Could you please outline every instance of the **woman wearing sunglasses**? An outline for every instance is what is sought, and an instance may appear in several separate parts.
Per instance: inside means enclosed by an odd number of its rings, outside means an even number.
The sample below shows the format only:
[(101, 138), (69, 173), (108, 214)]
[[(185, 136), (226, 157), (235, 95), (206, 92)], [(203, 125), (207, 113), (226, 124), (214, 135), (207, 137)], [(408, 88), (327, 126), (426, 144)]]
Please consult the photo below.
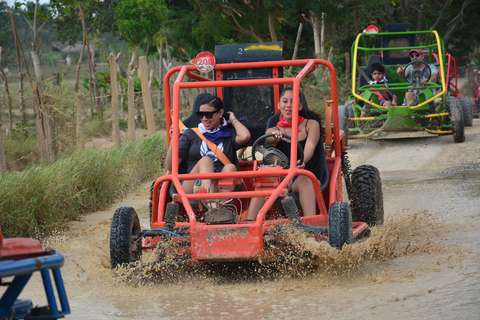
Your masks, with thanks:
[[(196, 113), (200, 120), (198, 127), (204, 137), (214, 143), (216, 149), (212, 150), (193, 130), (188, 129), (180, 136), (179, 143), (179, 164), (185, 161), (187, 164), (186, 173), (202, 173), (225, 172), (232, 172), (238, 170), (238, 160), (235, 152), (250, 141), (250, 132), (235, 116), (233, 112), (227, 112), (228, 116), (224, 118), (224, 107), (221, 99), (208, 93), (200, 103), (200, 107)], [(185, 180), (183, 186), (186, 193), (193, 193), (194, 180)], [(221, 150), (232, 163), (224, 165), (217, 155), (218, 150)], [(167, 154), (166, 164), (168, 170), (172, 170), (172, 153), (170, 147)], [(210, 190), (211, 181), (209, 178), (202, 181), (204, 187)], [(213, 193), (218, 190), (211, 190)], [(234, 191), (232, 190), (223, 190), (226, 191)]]
[[(428, 78), (429, 71), (424, 62), (424, 54), (422, 49), (413, 49), (409, 51), (409, 56), (412, 62), (418, 61), (418, 63), (415, 63), (415, 68), (419, 69), (422, 73), (422, 77), (421, 81), (426, 82)], [(414, 64), (410, 64), (406, 69), (399, 65), (397, 69), (397, 73), (400, 77), (404, 74), (405, 81), (412, 83), (413, 79)], [(429, 65), (431, 74), (429, 82), (436, 83), (438, 78), (438, 69), (432, 64)], [(408, 106), (415, 102), (416, 95), (409, 90), (405, 95), (406, 105)], [(433, 93), (435, 94), (435, 89)]]

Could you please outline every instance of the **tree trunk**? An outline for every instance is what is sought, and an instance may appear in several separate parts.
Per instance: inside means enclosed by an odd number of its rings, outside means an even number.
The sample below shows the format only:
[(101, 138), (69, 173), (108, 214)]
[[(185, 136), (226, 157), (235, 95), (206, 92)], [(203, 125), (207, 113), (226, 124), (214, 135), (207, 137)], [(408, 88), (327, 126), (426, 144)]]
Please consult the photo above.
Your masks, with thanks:
[(158, 103), (157, 107), (159, 112), (161, 113), (163, 108), (162, 107), (162, 101), (163, 83), (164, 79), (163, 78), (163, 41), (160, 41), (160, 47), (158, 48), (159, 56), (159, 84), (158, 99)]
[(448, 23), (447, 24), (448, 28), (446, 32), (445, 32), (443, 36), (443, 40), (445, 44), (445, 46), (447, 46), (450, 38), (453, 34), (462, 20), (462, 16), (464, 15), (464, 11), (466, 7), (470, 4), (470, 1), (465, 1), (462, 5), (461, 9), (459, 14)]
[(85, 148), (84, 130), (85, 118), (86, 118), (85, 113), (86, 94), (82, 92), (77, 92), (76, 97), (77, 106), (76, 123), (76, 132), (77, 150), (84, 150)]
[(314, 50), (315, 58), (321, 59), (321, 52), (320, 33), (320, 24), (314, 12), (310, 11), (311, 15), (311, 23), (313, 28), (314, 34)]
[(95, 95), (97, 111), (98, 116), (102, 118), (103, 116), (103, 109), (101, 97), (100, 92), (97, 75), (96, 66), (95, 53), (94, 48), (91, 48), (90, 51), (92, 69), (92, 73), (93, 83)]
[(118, 107), (118, 97), (117, 74), (117, 69), (115, 53), (111, 52), (109, 62), (110, 60), (110, 80), (111, 94), (112, 116), (112, 134), (113, 140), (115, 144), (119, 144), (120, 142), (119, 114)]
[(8, 80), (3, 68), (1, 67), (1, 63), (0, 65), (0, 71), (2, 74), (4, 81), (4, 88), (5, 94), (8, 100), (8, 110), (12, 111), (12, 105), (11, 96), (9, 91)]
[(43, 81), (43, 77), (40, 62), (40, 51), (42, 46), (42, 42), (40, 36), (40, 32), (37, 26), (37, 16), (39, 4), (39, 0), (35, 0), (35, 5), (34, 18), (32, 27), (33, 33), (33, 41), (31, 47), (31, 55), (37, 82)]
[[(301, 36), (302, 31), (303, 29), (303, 25), (301, 21), (299, 24), (299, 25), (296, 38), (292, 60), (296, 60), (298, 51), (299, 43)], [(290, 66), (288, 70), (288, 73), (291, 75), (293, 67), (294, 66)], [(304, 17), (304, 14), (303, 15)]]
[(49, 111), (47, 107), (47, 103), (42, 103), (42, 98), (43, 90), (42, 85), (37, 82), (33, 82), (34, 109), (36, 116), (36, 130), (40, 156), (42, 160), (47, 163), (52, 163), (54, 159), (54, 142), (53, 137), (54, 123)]
[(325, 36), (324, 38), (325, 24), (325, 14), (326, 13), (322, 12), (321, 23), (320, 44), (320, 49), (321, 57), (322, 59), (326, 58), (324, 57), (325, 47), (324, 42)]
[(88, 65), (89, 83), (88, 81), (89, 92), (91, 111), (91, 116), (93, 119), (95, 112), (94, 104), (95, 104), (93, 85), (92, 68), (92, 62), (90, 54), (90, 50), (89, 41), (87, 41), (87, 49)]
[(268, 16), (269, 30), (272, 43), (277, 41), (276, 29), (275, 24), (275, 18), (271, 11)]
[[(24, 94), (23, 96), (24, 91), (23, 80), (23, 74), (21, 68), (21, 63), (18, 45), (16, 43), (17, 58), (18, 75), (19, 83), (19, 101), (21, 120), (22, 125), (22, 129), (26, 128), (27, 121), (25, 111)], [(10, 130), (13, 130), (13, 117), (11, 117), (10, 122)], [(15, 37), (15, 43), (18, 39)]]
[[(121, 119), (125, 119), (124, 111), (125, 101), (125, 90), (123, 84), (120, 80), (119, 84), (120, 90), (120, 117)], [(116, 62), (117, 73), (120, 77), (125, 78), (125, 76), (120, 64), (119, 61), (122, 52), (119, 52), (117, 55), (115, 60)]]
[(77, 66), (76, 74), (75, 79), (75, 92), (77, 93), (79, 89), (79, 76), (82, 62), (85, 49), (87, 33), (86, 30), (84, 14), (81, 5), (78, 5), (79, 13), (83, 29), (83, 36), (82, 49), (79, 60)]
[[(2, 175), (6, 173), (7, 172), (6, 159), (4, 150), (3, 139), (1, 110), (1, 107), (0, 109), (0, 175)], [(2, 75), (2, 79), (5, 76), (4, 85), (6, 82), (6, 77), (5, 75), (2, 67), (1, 66), (1, 62), (2, 48), (0, 45), (0, 67)], [(4, 97), (4, 103), (5, 101), (5, 95)]]
[(2, 175), (6, 173), (7, 172), (6, 159), (5, 155), (3, 142), (1, 116), (0, 117), (0, 175)]
[[(325, 83), (328, 79), (329, 81), (330, 76), (331, 76), (328, 70), (325, 65), (324, 70), (324, 72), (322, 80), (322, 83)], [(333, 46), (331, 46), (329, 50), (329, 52), (327, 57), (327, 61), (332, 62), (333, 58)]]
[(155, 135), (155, 126), (151, 98), (148, 80), (148, 65), (147, 58), (144, 56), (139, 58), (140, 65), (139, 72), (139, 77), (141, 81), (143, 100), (145, 113), (147, 126), (149, 135)]
[(346, 53), (345, 54), (345, 73), (347, 80), (350, 75), (351, 71), (351, 66), (350, 53), (348, 52)]
[(135, 132), (135, 115), (136, 111), (135, 104), (134, 79), (137, 70), (137, 66), (135, 62), (136, 60), (136, 52), (139, 46), (137, 45), (134, 49), (132, 53), (132, 57), (130, 62), (128, 66), (128, 133), (129, 141), (133, 143), (136, 139)]
[[(24, 99), (23, 92), (24, 92), (23, 83), (22, 63), (20, 57), (20, 40), (17, 33), (16, 34), (15, 22), (13, 14), (7, 6), (7, 11), (8, 11), (13, 28), (14, 38), (16, 53), (18, 73), (19, 83), (19, 100), (22, 128), (26, 128), (26, 119)], [(10, 105), (9, 112), (9, 130), (13, 132), (13, 116), (11, 107)]]
[[(6, 107), (6, 95), (5, 84), (6, 78), (5, 81), (2, 73), (2, 81), (3, 101), (3, 106)], [(1, 67), (1, 62), (2, 52), (2, 48), (0, 45), (0, 69)], [(1, 113), (2, 108), (0, 105), (0, 111)]]

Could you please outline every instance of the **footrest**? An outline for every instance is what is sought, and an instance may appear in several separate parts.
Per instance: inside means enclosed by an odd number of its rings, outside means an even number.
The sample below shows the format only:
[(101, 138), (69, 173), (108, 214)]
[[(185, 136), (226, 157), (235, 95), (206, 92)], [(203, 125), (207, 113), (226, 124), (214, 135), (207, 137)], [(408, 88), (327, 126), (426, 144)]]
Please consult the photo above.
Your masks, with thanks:
[(14, 312), (14, 318), (12, 319), (23, 319), (30, 315), (31, 311), (33, 307), (33, 304), (31, 300), (23, 299), (20, 299), (16, 300), (12, 308), (12, 312)]

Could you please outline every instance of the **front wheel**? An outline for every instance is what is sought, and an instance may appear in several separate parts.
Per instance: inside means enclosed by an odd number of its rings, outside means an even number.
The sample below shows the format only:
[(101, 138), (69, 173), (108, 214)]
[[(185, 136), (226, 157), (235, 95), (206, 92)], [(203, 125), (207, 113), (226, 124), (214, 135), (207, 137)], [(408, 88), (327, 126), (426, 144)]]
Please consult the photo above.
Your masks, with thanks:
[(352, 216), (350, 208), (348, 202), (336, 202), (332, 204), (329, 210), (328, 223), (328, 232), (329, 242), (331, 246), (337, 249), (341, 249), (346, 244), (353, 244), (353, 233)]
[(353, 171), (351, 180), (352, 182), (352, 192), (351, 199), (353, 221), (358, 221), (367, 223), (368, 226), (379, 226), (383, 225), (384, 219), (383, 196), (380, 174), (376, 167), (369, 165), (363, 165), (358, 167)]
[(465, 130), (464, 125), (463, 112), (461, 104), (458, 99), (452, 99), (448, 102), (450, 102), (450, 115), (454, 141), (456, 143), (465, 142)]
[(113, 269), (123, 264), (128, 264), (140, 260), (142, 253), (142, 246), (141, 242), (138, 238), (141, 230), (138, 216), (134, 208), (125, 206), (121, 206), (115, 210), (111, 225), (110, 242), (110, 251), (111, 265)]

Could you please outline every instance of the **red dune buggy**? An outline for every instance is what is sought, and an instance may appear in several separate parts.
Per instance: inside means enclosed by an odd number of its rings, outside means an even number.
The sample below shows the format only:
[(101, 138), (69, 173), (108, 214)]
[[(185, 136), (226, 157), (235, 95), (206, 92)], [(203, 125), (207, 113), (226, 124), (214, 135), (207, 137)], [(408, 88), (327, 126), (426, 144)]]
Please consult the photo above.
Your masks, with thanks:
[[(215, 54), (214, 80), (199, 74), (195, 65), (178, 66), (170, 70), (165, 77), (165, 108), (167, 116), (172, 112), (172, 120), (167, 119), (167, 128), (173, 123), (173, 136), (169, 138), (173, 148), (173, 170), (155, 181), (151, 190), (151, 229), (143, 230), (133, 207), (120, 207), (115, 211), (111, 225), (110, 251), (112, 268), (140, 260), (144, 251), (156, 251), (161, 265), (179, 265), (206, 262), (251, 261), (273, 262), (288, 257), (295, 258), (299, 249), (289, 239), (289, 233), (293, 230), (301, 230), (309, 234), (317, 241), (326, 241), (333, 247), (340, 249), (345, 245), (352, 244), (356, 238), (370, 226), (381, 225), (384, 217), (382, 187), (379, 170), (369, 165), (358, 166), (352, 173), (347, 157), (343, 131), (339, 130), (337, 86), (336, 73), (331, 63), (320, 59), (282, 61), (282, 42), (278, 43), (217, 46)], [(251, 132), (252, 158), (239, 159), (240, 171), (227, 173), (195, 174), (182, 174), (178, 164), (178, 143), (181, 126), (195, 127), (200, 120), (190, 117), (180, 123), (180, 107), (181, 91), (190, 88), (214, 88), (217, 95), (224, 101), (225, 111), (233, 110), (236, 115), (245, 117), (244, 122)], [(322, 185), (311, 172), (286, 165), (290, 158), (290, 163), (296, 163), (297, 155), (302, 153), (301, 146), (297, 145), (298, 111), (300, 99), (300, 83), (319, 66), (324, 66), (330, 73), (331, 98), (326, 102), (325, 123), (326, 134), (322, 146), (325, 156), (324, 170), (328, 177)], [(267, 148), (263, 143), (268, 121), (278, 115), (278, 102), (282, 86), (292, 86), (294, 91), (292, 132), (289, 158), (274, 148)], [(288, 185), (296, 175), (304, 175), (312, 180), (316, 196), (316, 216), (304, 216), (297, 202), (298, 194), (289, 193)], [(200, 188), (193, 194), (186, 194), (182, 187), (181, 180), (211, 179), (220, 185), (237, 186), (237, 191), (212, 193)], [(212, 203), (231, 211), (234, 218), (229, 221), (206, 222), (205, 215)], [(251, 197), (263, 197), (267, 199), (258, 213), (256, 221), (245, 222), (246, 214)], [(301, 69), (295, 77), (283, 77), (283, 70), (291, 66)], [(350, 202), (343, 200), (342, 175), (345, 180)], [(175, 75), (173, 94), (170, 86), (171, 78)], [(259, 154), (263, 154), (263, 159), (257, 159)]]

